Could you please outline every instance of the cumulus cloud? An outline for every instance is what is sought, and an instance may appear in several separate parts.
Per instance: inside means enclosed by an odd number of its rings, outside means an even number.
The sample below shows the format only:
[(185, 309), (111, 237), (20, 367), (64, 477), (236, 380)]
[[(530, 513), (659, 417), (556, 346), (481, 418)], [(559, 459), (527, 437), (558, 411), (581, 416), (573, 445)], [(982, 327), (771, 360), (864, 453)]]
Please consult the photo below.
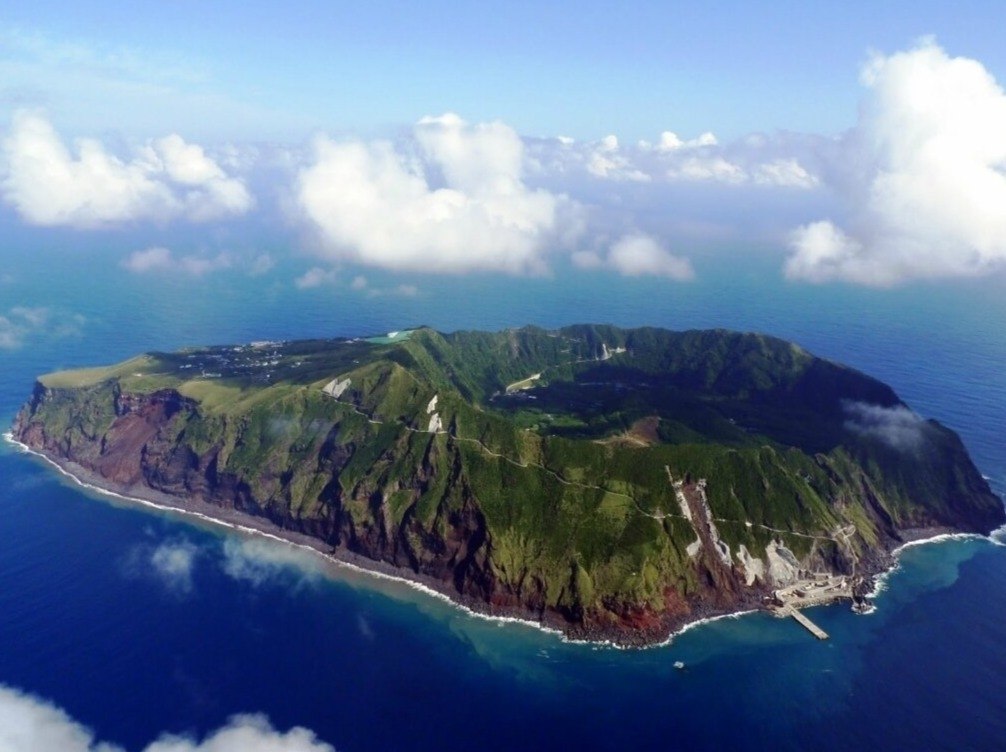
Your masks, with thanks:
[(651, 180), (650, 176), (635, 167), (629, 158), (619, 151), (619, 142), (615, 135), (610, 135), (595, 144), (586, 153), (585, 163), (587, 171), (596, 177), (645, 182)]
[(284, 733), (274, 730), (263, 715), (241, 715), (235, 717), (224, 727), (199, 742), (189, 737), (166, 736), (146, 747), (144, 752), (334, 752), (334, 748), (318, 739), (314, 732), (302, 727), (295, 727)]
[[(0, 750), (7, 752), (123, 752), (121, 747), (96, 740), (92, 732), (55, 705), (12, 688), (0, 685)], [(225, 726), (213, 732), (201, 741), (187, 736), (164, 735), (144, 748), (143, 752), (335, 752), (331, 746), (321, 741), (308, 729), (295, 727), (284, 733), (275, 730), (263, 715), (239, 715), (233, 717)]]
[(658, 152), (674, 152), (679, 150), (718, 145), (718, 140), (712, 132), (705, 132), (695, 139), (683, 140), (675, 133), (671, 131), (664, 131), (655, 145), (651, 145), (645, 141), (640, 142), (640, 149), (652, 149)]
[(184, 541), (166, 542), (156, 547), (150, 555), (150, 563), (157, 575), (171, 588), (184, 592), (191, 592), (193, 585), (192, 576), (198, 549), (192, 542)]
[(245, 539), (229, 538), (224, 540), (222, 568), (225, 574), (234, 579), (260, 585), (284, 572), (294, 571), (302, 580), (314, 578), (320, 574), (321, 566), (319, 558), (306, 551), (275, 541), (257, 537)]
[(333, 284), (337, 278), (336, 272), (331, 269), (327, 269), (320, 267), (313, 267), (295, 279), (295, 286), (299, 289), (312, 289), (320, 287), (327, 284)]
[(231, 177), (197, 145), (188, 143), (175, 134), (149, 142), (126, 161), (109, 152), (98, 139), (79, 138), (71, 151), (45, 117), (22, 110), (14, 115), (11, 127), (0, 144), (0, 193), (28, 223), (46, 226), (66, 225), (78, 228), (96, 228), (142, 220), (165, 221), (178, 218), (203, 221), (244, 213), (252, 207), (252, 198), (241, 179)]
[(791, 239), (792, 254), (784, 266), (787, 277), (815, 282), (838, 280), (885, 287), (912, 279), (976, 275), (1003, 268), (1006, 257), (1006, 101), (1004, 91), (980, 62), (962, 57), (952, 58), (931, 39), (909, 51), (872, 58), (860, 76), (866, 89), (857, 124), (837, 146), (830, 183), (847, 207), (848, 221), (819, 220), (796, 229)]
[(450, 272), (485, 270), (518, 274), (542, 272), (547, 266), (546, 256), (551, 244), (571, 228), (564, 212), (573, 206), (563, 197), (542, 189), (531, 189), (524, 183), (524, 143), (511, 128), (499, 122), (470, 125), (452, 113), (438, 117), (421, 119), (413, 129), (409, 145), (397, 147), (388, 142), (338, 141), (322, 137), (315, 142), (313, 162), (300, 171), (296, 183), (296, 206), (317, 236), (322, 253), (331, 260), (346, 261), (398, 270)]
[(925, 437), (926, 421), (903, 405), (888, 407), (856, 401), (844, 401), (843, 406), (847, 419), (844, 424), (846, 429), (859, 435), (876, 439), (899, 451), (910, 451), (919, 447)]
[(623, 236), (608, 249), (605, 255), (588, 251), (574, 253), (572, 259), (574, 264), (585, 269), (609, 268), (627, 277), (650, 276), (660, 276), (676, 281), (690, 281), (696, 276), (688, 258), (673, 255), (650, 236), (638, 233)]
[(61, 709), (11, 688), (0, 685), (0, 749), (16, 752), (115, 752), (119, 748), (95, 742), (93, 735), (90, 731), (74, 721)]
[(46, 307), (14, 306), (4, 314), (0, 314), (0, 349), (17, 349), (30, 339), (45, 336), (58, 337), (79, 336), (86, 321), (82, 315), (59, 311)]

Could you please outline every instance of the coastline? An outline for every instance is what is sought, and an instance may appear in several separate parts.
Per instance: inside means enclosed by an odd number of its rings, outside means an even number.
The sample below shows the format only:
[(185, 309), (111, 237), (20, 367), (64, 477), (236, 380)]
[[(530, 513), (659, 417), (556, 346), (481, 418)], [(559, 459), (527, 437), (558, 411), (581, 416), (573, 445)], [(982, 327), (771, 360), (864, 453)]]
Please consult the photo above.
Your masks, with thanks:
[[(425, 582), (382, 570), (393, 568), (385, 563), (365, 558), (348, 551), (333, 551), (318, 540), (297, 532), (279, 528), (266, 519), (200, 502), (196, 502), (146, 489), (143, 496), (131, 489), (132, 494), (100, 485), (91, 473), (73, 463), (59, 461), (19, 441), (9, 431), (2, 434), (2, 438), (21, 452), (40, 458), (78, 486), (101, 495), (159, 511), (172, 512), (230, 530), (275, 541), (319, 556), (328, 564), (372, 577), (405, 585), (416, 591), (449, 604), (471, 616), (498, 623), (519, 623), (559, 637), (569, 642), (582, 642), (586, 644), (607, 644), (602, 642), (570, 638), (562, 631), (539, 622), (510, 615), (481, 612), (472, 608)], [(65, 465), (73, 465), (74, 473)]]
[[(491, 613), (482, 602), (448, 593), (439, 581), (418, 574), (406, 573), (388, 563), (367, 558), (343, 549), (335, 549), (308, 535), (281, 528), (265, 518), (195, 500), (162, 493), (150, 488), (110, 488), (104, 479), (71, 461), (59, 460), (16, 439), (10, 430), (1, 437), (20, 452), (40, 458), (78, 486), (104, 496), (159, 511), (171, 512), (246, 535), (263, 537), (319, 556), (327, 564), (381, 580), (398, 583), (445, 603), (472, 617), (498, 624), (519, 624), (556, 637), (564, 643), (624, 650), (668, 647), (678, 637), (705, 624), (769, 611), (763, 608), (743, 608), (733, 611), (704, 613), (671, 625), (669, 633), (658, 640), (643, 636), (631, 641), (619, 641), (616, 634), (592, 636), (585, 630), (586, 636), (573, 635), (559, 627), (515, 613)], [(886, 581), (900, 566), (898, 560), (900, 552), (910, 547), (954, 540), (974, 539), (989, 540), (996, 545), (1006, 545), (989, 536), (938, 529), (919, 529), (905, 532), (911, 539), (890, 551), (891, 564), (871, 575), (871, 589), (864, 597), (872, 603), (886, 588)], [(874, 606), (863, 614), (874, 613)]]
[(1006, 546), (1006, 543), (995, 536), (1006, 534), (1006, 525), (986, 535), (948, 531), (935, 531), (932, 535), (913, 538), (892, 549), (891, 554), (893, 562), (891, 566), (875, 575), (873, 579), (873, 589), (865, 597), (871, 604), (869, 610), (862, 612), (865, 616), (876, 612), (875, 600), (887, 590), (889, 578), (899, 570), (901, 565), (900, 560), (901, 554), (908, 549), (928, 545), (945, 543), (955, 541), (983, 541), (995, 546)]

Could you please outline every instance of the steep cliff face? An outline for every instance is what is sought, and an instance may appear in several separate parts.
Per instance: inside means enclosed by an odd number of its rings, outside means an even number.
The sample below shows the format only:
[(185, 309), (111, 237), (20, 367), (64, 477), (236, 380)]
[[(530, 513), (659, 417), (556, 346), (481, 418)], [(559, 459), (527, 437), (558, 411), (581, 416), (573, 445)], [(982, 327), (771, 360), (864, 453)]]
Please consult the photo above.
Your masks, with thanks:
[(398, 345), (358, 342), (290, 343), (153, 355), (108, 369), (43, 377), (14, 423), (16, 438), (53, 458), (75, 462), (115, 489), (137, 493), (147, 489), (268, 518), (277, 525), (418, 576), (476, 607), (544, 619), (577, 635), (636, 641), (658, 638), (687, 618), (757, 605), (772, 588), (793, 584), (815, 572), (859, 576), (875, 571), (906, 528), (929, 527), (986, 532), (1004, 522), (1002, 505), (973, 466), (955, 433), (913, 414), (880, 382), (816, 359), (786, 343), (750, 335), (578, 327), (556, 333), (534, 331), (444, 336), (423, 330)]

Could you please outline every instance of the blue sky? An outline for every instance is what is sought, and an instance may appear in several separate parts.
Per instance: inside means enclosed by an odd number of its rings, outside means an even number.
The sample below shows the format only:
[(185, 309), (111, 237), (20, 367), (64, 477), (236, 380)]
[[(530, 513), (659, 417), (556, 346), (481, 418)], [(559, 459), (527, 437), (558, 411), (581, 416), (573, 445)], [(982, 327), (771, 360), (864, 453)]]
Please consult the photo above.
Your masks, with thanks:
[(700, 277), (708, 253), (758, 254), (777, 265), (779, 278), (802, 284), (846, 283), (881, 288), (1001, 274), (1006, 261), (1006, 59), (999, 34), (1006, 12), (994, 3), (801, 3), (635, 4), (625, 7), (586, 3), (206, 3), (37, 2), (6, 9), (0, 25), (0, 227), (20, 242), (113, 248), (130, 274), (224, 279), (236, 270), (303, 289), (332, 287), (367, 295), (377, 274), (410, 277), (393, 288), (407, 295), (419, 290), (414, 275), (554, 276), (563, 268), (686, 284)]
[[(947, 50), (981, 60), (993, 73), (1006, 73), (1006, 55), (997, 32), (1003, 11), (996, 3), (887, 2), (819, 3), (793, 2), (635, 3), (622, 7), (604, 3), (509, 3), (409, 2), (334, 3), (213, 2), (130, 3), (41, 1), (16, 3), (4, 11), (4, 28), (53, 48), (74, 47), (89, 51), (110, 78), (118, 75), (138, 86), (162, 87), (164, 106), (153, 112), (128, 111), (111, 100), (74, 111), (44, 91), (33, 92), (66, 124), (124, 130), (143, 136), (154, 120), (193, 139), (299, 138), (312, 129), (375, 132), (396, 128), (427, 114), (456, 110), (471, 120), (503, 119), (523, 134), (597, 139), (612, 132), (626, 139), (652, 138), (666, 129), (691, 136), (710, 129), (728, 139), (754, 131), (790, 130), (834, 134), (852, 125), (859, 93), (857, 71), (870, 49), (890, 53), (934, 33)], [(209, 117), (191, 101), (199, 97), (229, 104), (230, 113), (254, 116), (254, 122)], [(6, 59), (24, 55), (7, 41), (1, 48)]]

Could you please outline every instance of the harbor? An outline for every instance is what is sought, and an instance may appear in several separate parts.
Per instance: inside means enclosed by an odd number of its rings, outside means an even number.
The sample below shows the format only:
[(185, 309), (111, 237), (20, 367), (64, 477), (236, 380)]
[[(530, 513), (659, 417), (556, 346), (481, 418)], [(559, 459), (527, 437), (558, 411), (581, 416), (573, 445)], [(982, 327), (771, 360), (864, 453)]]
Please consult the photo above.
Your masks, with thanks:
[(830, 603), (838, 599), (853, 598), (853, 581), (850, 577), (825, 573), (814, 573), (808, 578), (773, 592), (770, 608), (779, 618), (791, 617), (816, 638), (822, 640), (828, 639), (828, 634), (800, 611), (800, 609)]

